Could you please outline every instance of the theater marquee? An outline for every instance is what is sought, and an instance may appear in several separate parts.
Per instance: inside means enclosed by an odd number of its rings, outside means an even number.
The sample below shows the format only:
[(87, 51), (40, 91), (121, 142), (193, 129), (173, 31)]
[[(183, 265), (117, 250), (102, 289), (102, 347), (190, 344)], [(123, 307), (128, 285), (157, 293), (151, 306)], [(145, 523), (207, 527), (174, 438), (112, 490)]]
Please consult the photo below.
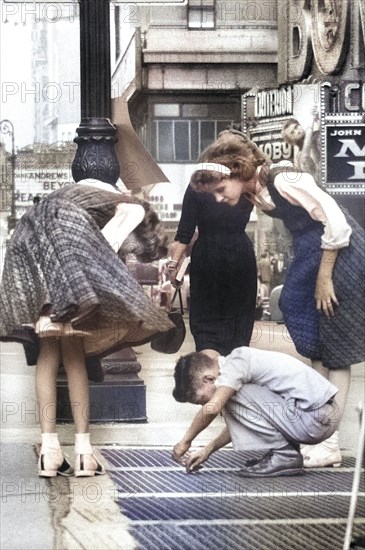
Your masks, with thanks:
[(325, 149), (326, 153), (325, 167), (326, 173), (325, 177), (326, 183), (326, 187), (331, 191), (342, 193), (360, 194), (364, 194), (365, 190), (365, 125), (361, 124), (328, 124), (326, 127), (326, 145)]

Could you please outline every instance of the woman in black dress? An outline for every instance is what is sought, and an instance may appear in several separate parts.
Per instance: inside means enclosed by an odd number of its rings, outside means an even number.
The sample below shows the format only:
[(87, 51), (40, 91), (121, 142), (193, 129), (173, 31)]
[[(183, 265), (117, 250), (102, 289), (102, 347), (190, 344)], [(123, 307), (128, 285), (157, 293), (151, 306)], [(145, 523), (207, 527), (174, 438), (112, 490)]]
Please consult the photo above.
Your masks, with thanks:
[(190, 271), (190, 314), (189, 319), (191, 332), (194, 338), (196, 350), (213, 349), (226, 356), (236, 347), (249, 345), (253, 328), (257, 288), (256, 261), (252, 243), (245, 232), (253, 206), (243, 197), (234, 208), (226, 204), (217, 203), (212, 195), (196, 192), (188, 185), (183, 201), (181, 217), (174, 243), (171, 248), (171, 261), (168, 265), (172, 283), (176, 275), (176, 267), (190, 244), (197, 228), (198, 236), (192, 247)]

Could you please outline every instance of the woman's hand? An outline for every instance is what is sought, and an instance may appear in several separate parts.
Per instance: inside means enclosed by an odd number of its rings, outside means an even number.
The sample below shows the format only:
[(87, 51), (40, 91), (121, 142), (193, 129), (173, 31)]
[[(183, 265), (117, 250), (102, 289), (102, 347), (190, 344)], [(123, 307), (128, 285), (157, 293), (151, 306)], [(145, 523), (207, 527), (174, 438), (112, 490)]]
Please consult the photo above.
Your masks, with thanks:
[(171, 283), (174, 288), (178, 288), (179, 285), (178, 284), (176, 280), (177, 270), (177, 268), (169, 268), (168, 272), (168, 276)]
[(169, 280), (174, 288), (177, 288), (176, 275), (177, 275), (178, 261), (176, 260), (171, 260), (167, 262), (167, 272)]
[(334, 289), (332, 278), (324, 276), (319, 273), (317, 278), (315, 295), (316, 301), (316, 306), (318, 311), (322, 310), (325, 315), (329, 318), (335, 316), (334, 305), (339, 305)]
[(185, 466), (187, 460), (183, 458), (189, 449), (191, 445), (191, 442), (190, 442), (182, 440), (176, 444), (173, 448), (172, 456), (173, 460), (174, 460)]
[(335, 314), (333, 305), (339, 305), (334, 288), (332, 276), (338, 253), (338, 249), (324, 249), (322, 255), (321, 261), (317, 277), (315, 295), (317, 311), (322, 310), (328, 319)]

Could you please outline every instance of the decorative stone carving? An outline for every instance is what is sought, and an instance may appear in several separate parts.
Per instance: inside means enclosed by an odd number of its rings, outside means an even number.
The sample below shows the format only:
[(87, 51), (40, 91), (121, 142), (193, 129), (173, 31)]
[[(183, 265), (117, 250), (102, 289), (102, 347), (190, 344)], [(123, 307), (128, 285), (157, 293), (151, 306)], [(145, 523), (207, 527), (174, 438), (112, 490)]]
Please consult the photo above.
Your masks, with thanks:
[(289, 81), (296, 81), (308, 75), (311, 67), (313, 56), (313, 51), (311, 45), (311, 32), (310, 9), (310, 0), (297, 0), (288, 4), (289, 15), (288, 52), (289, 60), (288, 77)]
[(313, 49), (316, 62), (321, 72), (325, 74), (332, 74), (338, 72), (341, 68), (347, 52), (349, 44), (348, 34), (350, 19), (350, 4), (349, 0), (314, 0), (311, 4), (312, 38)]

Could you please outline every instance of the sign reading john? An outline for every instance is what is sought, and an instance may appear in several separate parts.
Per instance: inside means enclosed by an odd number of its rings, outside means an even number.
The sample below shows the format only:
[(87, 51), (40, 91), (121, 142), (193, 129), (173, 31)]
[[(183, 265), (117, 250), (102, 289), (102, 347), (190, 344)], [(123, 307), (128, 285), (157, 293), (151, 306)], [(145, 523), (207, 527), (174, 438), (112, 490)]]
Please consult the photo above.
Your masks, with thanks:
[(327, 187), (358, 194), (364, 193), (365, 170), (365, 125), (359, 124), (342, 124), (330, 125), (326, 125), (326, 175)]

